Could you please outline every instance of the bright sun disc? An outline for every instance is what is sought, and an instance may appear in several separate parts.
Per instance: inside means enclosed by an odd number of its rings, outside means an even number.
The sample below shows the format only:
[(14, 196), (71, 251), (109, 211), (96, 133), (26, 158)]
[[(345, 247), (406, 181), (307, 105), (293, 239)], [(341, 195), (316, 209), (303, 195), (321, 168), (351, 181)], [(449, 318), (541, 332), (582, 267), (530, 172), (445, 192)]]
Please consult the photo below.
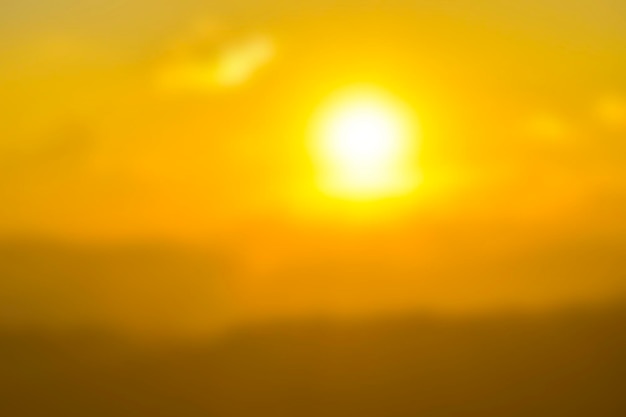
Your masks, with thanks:
[(419, 178), (415, 164), (416, 136), (414, 121), (409, 110), (405, 105), (384, 92), (368, 88), (360, 88), (339, 93), (321, 110), (314, 121), (312, 151), (318, 171), (318, 180), (320, 188), (327, 194), (337, 197), (351, 199), (374, 199), (402, 195), (411, 192), (418, 184)]

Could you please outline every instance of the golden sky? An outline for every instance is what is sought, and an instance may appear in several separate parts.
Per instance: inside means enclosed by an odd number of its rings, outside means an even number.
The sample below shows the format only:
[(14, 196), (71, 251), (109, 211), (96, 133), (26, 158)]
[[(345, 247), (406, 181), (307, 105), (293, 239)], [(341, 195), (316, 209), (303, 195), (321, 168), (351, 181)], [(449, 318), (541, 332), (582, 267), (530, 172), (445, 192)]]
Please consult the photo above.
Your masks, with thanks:
[[(0, 234), (7, 239), (40, 239), (96, 246), (148, 240), (226, 253), (234, 268), (221, 279), (230, 308), (245, 316), (306, 313), (343, 314), (426, 308), (449, 311), (479, 308), (549, 305), (621, 295), (626, 237), (626, 3), (617, 0), (441, 1), (336, 1), (220, 0), (216, 1), (28, 0), (0, 3)], [(327, 195), (319, 188), (320, 166), (310, 142), (318, 115), (332, 106), (334, 96), (361, 86), (377, 90), (410, 113), (412, 146), (402, 147), (400, 172), (419, 171), (405, 194), (361, 200)], [(121, 290), (120, 279), (110, 278), (111, 294)], [(160, 292), (176, 286), (164, 280)], [(380, 184), (396, 182), (376, 176)]]

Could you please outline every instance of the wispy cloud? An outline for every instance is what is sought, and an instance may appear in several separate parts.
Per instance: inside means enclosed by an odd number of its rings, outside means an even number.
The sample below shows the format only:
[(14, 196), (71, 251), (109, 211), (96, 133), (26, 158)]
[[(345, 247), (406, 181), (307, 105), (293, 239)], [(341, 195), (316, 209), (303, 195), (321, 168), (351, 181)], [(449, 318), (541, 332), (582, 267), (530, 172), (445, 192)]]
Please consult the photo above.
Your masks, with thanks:
[(168, 92), (209, 92), (214, 90), (239, 86), (251, 80), (259, 70), (270, 63), (274, 58), (276, 51), (275, 43), (269, 35), (261, 33), (252, 33), (240, 34), (236, 36), (228, 35), (218, 27), (208, 27), (195, 33), (171, 49), (157, 71), (157, 86), (162, 90)]

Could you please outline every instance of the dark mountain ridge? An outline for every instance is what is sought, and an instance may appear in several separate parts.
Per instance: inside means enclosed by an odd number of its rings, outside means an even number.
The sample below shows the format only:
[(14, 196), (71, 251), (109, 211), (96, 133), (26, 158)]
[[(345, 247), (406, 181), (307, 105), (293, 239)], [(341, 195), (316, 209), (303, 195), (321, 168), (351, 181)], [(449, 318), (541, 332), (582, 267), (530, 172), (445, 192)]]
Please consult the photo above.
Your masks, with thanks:
[(626, 307), (619, 305), (531, 315), (526, 314), (455, 318), (420, 316), (355, 322), (316, 321), (261, 325), (235, 330), (218, 340), (142, 345), (102, 332), (52, 332), (6, 329), (0, 337), (1, 365), (0, 415), (15, 417), (64, 416), (215, 416), (220, 417), (275, 416), (552, 416), (626, 416)]

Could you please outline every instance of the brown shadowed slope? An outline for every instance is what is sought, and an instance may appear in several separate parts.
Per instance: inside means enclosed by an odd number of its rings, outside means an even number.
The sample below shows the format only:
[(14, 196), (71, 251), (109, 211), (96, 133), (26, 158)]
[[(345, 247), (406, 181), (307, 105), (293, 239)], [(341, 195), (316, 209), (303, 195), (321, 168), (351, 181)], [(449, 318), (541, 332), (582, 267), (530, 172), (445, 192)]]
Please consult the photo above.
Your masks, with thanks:
[(356, 323), (305, 322), (241, 329), (217, 341), (139, 346), (102, 332), (57, 332), (4, 330), (0, 338), (0, 415), (13, 417), (144, 416), (288, 417), (295, 416), (363, 417), (402, 416), (598, 416), (626, 416), (626, 310), (624, 306), (593, 311), (588, 309), (541, 315), (518, 315), (449, 319), (420, 316)]

